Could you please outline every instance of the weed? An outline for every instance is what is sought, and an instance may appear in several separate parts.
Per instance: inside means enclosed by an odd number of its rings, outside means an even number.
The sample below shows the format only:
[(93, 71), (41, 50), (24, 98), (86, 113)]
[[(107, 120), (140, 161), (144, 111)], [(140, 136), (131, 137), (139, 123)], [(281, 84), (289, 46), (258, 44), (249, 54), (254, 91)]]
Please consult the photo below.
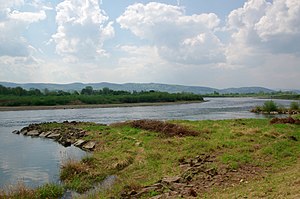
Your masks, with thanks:
[(37, 198), (44, 199), (54, 198), (58, 198), (62, 196), (64, 192), (64, 188), (60, 185), (52, 184), (47, 184), (41, 187), (37, 188), (36, 193)]

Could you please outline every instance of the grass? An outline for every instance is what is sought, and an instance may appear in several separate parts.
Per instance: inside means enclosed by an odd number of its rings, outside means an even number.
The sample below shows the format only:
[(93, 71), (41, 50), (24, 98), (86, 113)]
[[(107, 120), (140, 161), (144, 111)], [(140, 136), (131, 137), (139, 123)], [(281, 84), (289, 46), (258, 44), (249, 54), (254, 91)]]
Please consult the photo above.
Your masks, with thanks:
[[(208, 153), (214, 160), (206, 165), (208, 169), (212, 168), (220, 173), (224, 170), (233, 173), (238, 180), (229, 180), (227, 184), (213, 185), (198, 195), (201, 198), (241, 198), (251, 192), (251, 198), (267, 197), (272, 198), (295, 198), (299, 197), (298, 187), (300, 183), (299, 168), (300, 158), (300, 126), (295, 124), (271, 124), (269, 119), (234, 119), (233, 120), (205, 121), (170, 121), (166, 123), (156, 122), (129, 122), (107, 126), (87, 123), (77, 124), (77, 126), (88, 132), (87, 139), (100, 141), (100, 145), (91, 155), (78, 162), (72, 161), (66, 161), (62, 167), (60, 176), (65, 184), (65, 188), (72, 189), (82, 193), (92, 188), (109, 176), (118, 176), (113, 184), (104, 190), (98, 190), (86, 198), (105, 198), (114, 197), (119, 198), (121, 193), (125, 190), (138, 190), (143, 187), (151, 185), (168, 176), (180, 176), (183, 172), (179, 161)], [(158, 128), (155, 124), (164, 125), (176, 133), (165, 136), (165, 128)], [(155, 191), (150, 191), (146, 197), (160, 195)], [(199, 132), (196, 134), (187, 134), (181, 133), (184, 129), (188, 132)], [(53, 124), (53, 128), (64, 124)], [(150, 128), (149, 124), (153, 124), (155, 128)], [(51, 124), (43, 124), (50, 128)], [(239, 181), (242, 177), (243, 181)], [(147, 128), (142, 125), (145, 124)]]
[(54, 184), (46, 184), (35, 189), (31, 189), (26, 187), (23, 183), (18, 183), (17, 185), (6, 187), (5, 189), (1, 190), (0, 191), (0, 198), (3, 199), (50, 199), (59, 198), (63, 195), (64, 191), (64, 189), (62, 186)]
[[(94, 152), (92, 164), (94, 166), (89, 165), (87, 173), (71, 175), (66, 184), (72, 184), (78, 181), (82, 182), (100, 175), (99, 182), (104, 178), (111, 175), (116, 175), (118, 179), (110, 190), (98, 193), (102, 198), (111, 197), (119, 197), (121, 192), (127, 187), (133, 188), (137, 188), (153, 184), (164, 177), (180, 175), (182, 171), (179, 166), (179, 160), (183, 158), (191, 158), (201, 154), (211, 154), (216, 156), (215, 160), (211, 165), (211, 167), (221, 168), (225, 167), (232, 171), (240, 168), (244, 165), (250, 165), (261, 168), (262, 171), (272, 171), (271, 177), (283, 168), (292, 168), (296, 164), (300, 154), (300, 148), (299, 141), (290, 140), (288, 136), (294, 136), (300, 141), (300, 125), (282, 124), (271, 125), (268, 119), (244, 119), (242, 120), (198, 121), (171, 121), (170, 123), (186, 127), (193, 132), (199, 132), (198, 135), (188, 136), (161, 136), (165, 132), (159, 132), (159, 128), (154, 127), (157, 131), (145, 130), (134, 122), (135, 129), (130, 123), (120, 124), (104, 127), (95, 125), (92, 129), (88, 126), (82, 126), (86, 130), (90, 130), (92, 137), (95, 136), (102, 141), (103, 145), (99, 150)], [(149, 129), (149, 123), (146, 123), (146, 128)], [(86, 165), (82, 161), (79, 165)], [(272, 191), (276, 192), (276, 188)]]

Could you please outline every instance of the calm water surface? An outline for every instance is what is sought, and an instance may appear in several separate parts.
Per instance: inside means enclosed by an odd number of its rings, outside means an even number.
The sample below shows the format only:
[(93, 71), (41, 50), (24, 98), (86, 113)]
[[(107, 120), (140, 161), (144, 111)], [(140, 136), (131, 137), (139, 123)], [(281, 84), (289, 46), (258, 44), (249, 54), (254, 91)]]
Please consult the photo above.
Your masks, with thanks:
[[(66, 148), (51, 140), (21, 136), (10, 133), (14, 130), (19, 130), (23, 127), (32, 123), (49, 122), (55, 121), (59, 122), (66, 121), (88, 121), (107, 124), (115, 122), (138, 119), (151, 119), (170, 120), (174, 119), (187, 120), (223, 119), (244, 118), (261, 118), (265, 116), (254, 114), (248, 111), (256, 105), (262, 105), (266, 100), (262, 99), (244, 98), (206, 98), (209, 102), (188, 104), (159, 106), (107, 108), (87, 109), (46, 110), (22, 111), (0, 112), (0, 187), (22, 181), (29, 186), (35, 187), (48, 182), (59, 182), (58, 177), (59, 169), (62, 162), (68, 158), (81, 159), (86, 153), (77, 148), (73, 147)], [(276, 102), (285, 106), (289, 105), (291, 101), (287, 100), (273, 100)]]

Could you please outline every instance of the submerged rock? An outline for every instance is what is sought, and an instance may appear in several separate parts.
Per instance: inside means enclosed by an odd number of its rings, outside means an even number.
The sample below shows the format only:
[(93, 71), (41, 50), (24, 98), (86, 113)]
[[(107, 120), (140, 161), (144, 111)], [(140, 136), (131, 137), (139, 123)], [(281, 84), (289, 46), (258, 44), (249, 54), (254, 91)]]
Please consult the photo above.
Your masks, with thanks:
[(51, 124), (59, 124), (55, 122), (51, 123), (31, 124), (30, 125), (23, 128), (19, 131), (16, 130), (12, 133), (18, 134), (22, 134), (25, 136), (37, 136), (41, 138), (45, 138), (52, 139), (56, 141), (62, 145), (66, 147), (73, 145), (87, 151), (93, 151), (96, 147), (97, 142), (92, 140), (91, 141), (87, 141), (83, 139), (85, 137), (89, 134), (84, 130), (77, 125), (81, 123), (79, 122), (67, 122), (67, 121), (59, 125), (55, 125), (51, 126)]
[(20, 134), (20, 131), (16, 130), (15, 130), (11, 133), (16, 134)]

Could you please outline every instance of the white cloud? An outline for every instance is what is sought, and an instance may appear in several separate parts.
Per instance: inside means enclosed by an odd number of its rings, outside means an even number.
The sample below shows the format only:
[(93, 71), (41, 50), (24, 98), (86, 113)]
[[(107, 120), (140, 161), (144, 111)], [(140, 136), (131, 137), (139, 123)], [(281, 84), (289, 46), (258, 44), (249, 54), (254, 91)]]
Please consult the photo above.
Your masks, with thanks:
[(6, 0), (0, 0), (0, 10), (12, 7), (13, 6), (20, 6), (24, 4), (24, 0), (8, 0), (10, 1)]
[(300, 2), (297, 0), (275, 0), (272, 5), (267, 8), (264, 16), (260, 19), (258, 23), (254, 24), (258, 34), (263, 41), (269, 41), (273, 36), (288, 35), (299, 35), (300, 31)]
[(228, 44), (226, 52), (228, 64), (247, 65), (261, 65), (265, 60), (265, 56), (272, 53), (279, 54), (296, 54), (300, 52), (300, 1), (294, 0), (274, 0), (271, 2), (264, 0), (250, 0), (245, 3), (243, 7), (232, 11), (228, 16), (227, 27), (232, 35), (230, 43)]
[(158, 50), (159, 55), (170, 62), (190, 64), (194, 64), (213, 63), (218, 62), (224, 59), (223, 52), (223, 47), (219, 39), (215, 36), (214, 31), (218, 26), (221, 20), (213, 13), (196, 15), (186, 15), (184, 9), (181, 7), (159, 3), (152, 2), (145, 5), (140, 3), (134, 4), (126, 8), (126, 10), (117, 20), (123, 29), (127, 29), (140, 38), (149, 41), (155, 45)]
[(38, 22), (38, 21), (46, 19), (46, 14), (44, 10), (42, 10), (38, 12), (20, 12), (16, 10), (15, 10), (10, 13), (9, 12), (8, 18), (14, 20), (26, 22), (31, 23)]
[(104, 11), (100, 9), (98, 0), (88, 0), (84, 1), (76, 0), (65, 0), (57, 5), (56, 9), (57, 13), (56, 18), (56, 22), (58, 26), (57, 31), (52, 37), (56, 44), (56, 52), (60, 55), (68, 59), (71, 57), (74, 62), (74, 58), (85, 60), (93, 60), (99, 56), (108, 56), (109, 54), (103, 49), (104, 41), (113, 37), (115, 33), (113, 26), (113, 22), (108, 22), (108, 17)]
[(8, 1), (2, 2), (1, 0), (0, 13), (0, 56), (22, 57), (27, 58), (31, 56), (34, 48), (29, 44), (27, 40), (23, 34), (30, 25), (30, 24), (44, 20), (47, 17), (45, 11), (41, 10), (34, 12), (22, 12), (18, 10), (15, 10), (14, 6), (21, 7), (24, 3), (24, 1), (16, 0), (14, 1)]

